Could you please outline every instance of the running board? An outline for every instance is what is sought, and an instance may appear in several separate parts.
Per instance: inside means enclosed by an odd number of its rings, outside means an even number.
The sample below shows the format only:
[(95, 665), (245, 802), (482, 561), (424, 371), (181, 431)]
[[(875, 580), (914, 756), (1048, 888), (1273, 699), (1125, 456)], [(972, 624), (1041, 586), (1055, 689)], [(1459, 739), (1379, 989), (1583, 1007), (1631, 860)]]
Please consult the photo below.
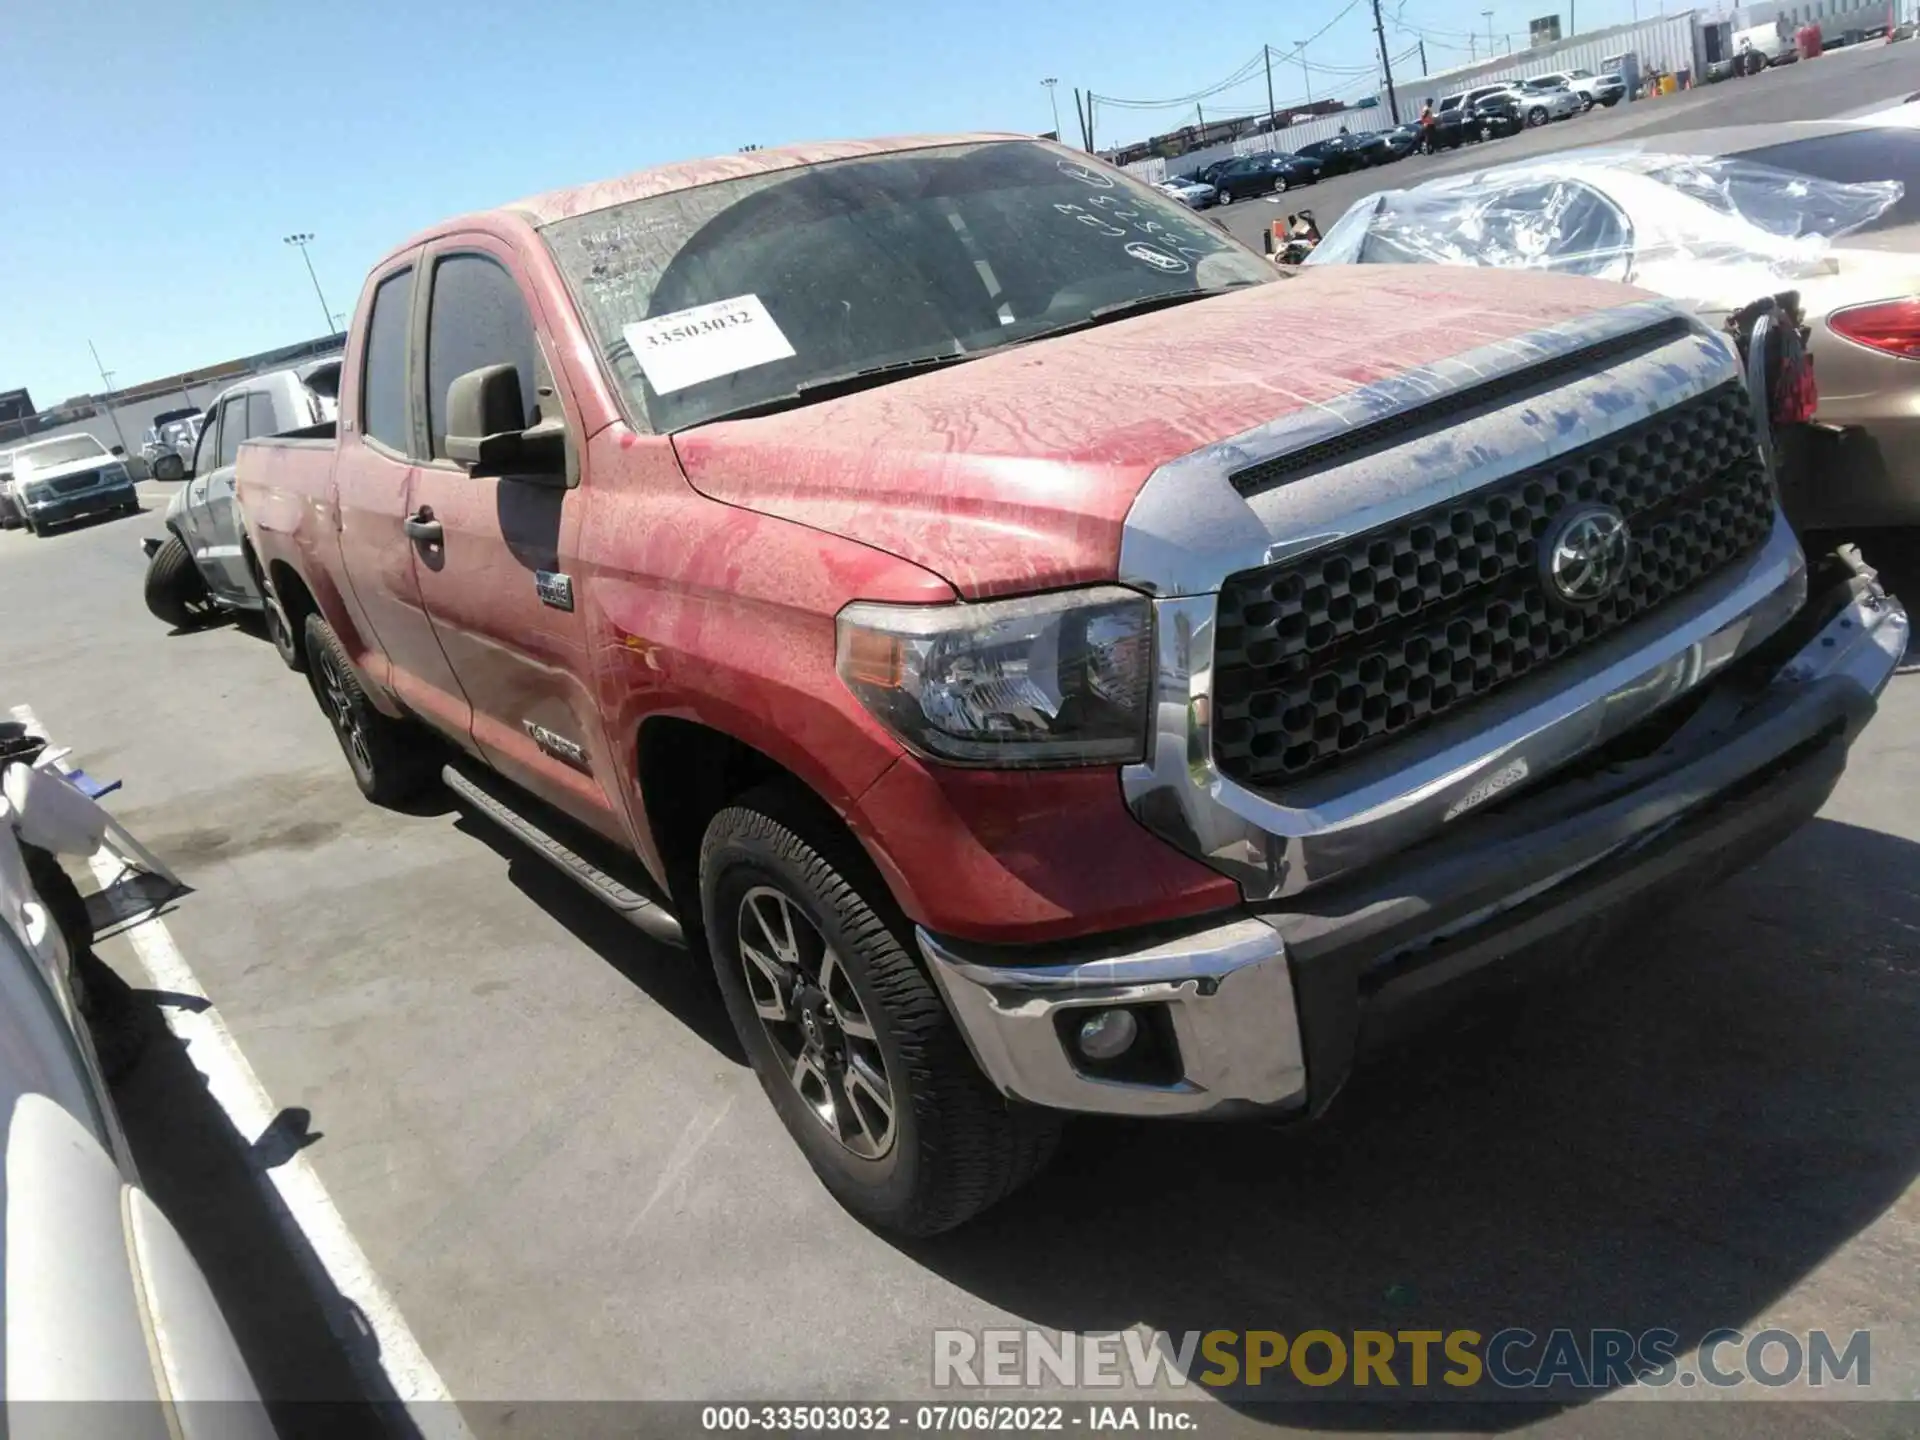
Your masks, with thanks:
[(443, 782), (457, 797), (526, 844), (533, 851), (648, 936), (663, 943), (684, 948), (685, 941), (679, 920), (656, 900), (628, 886), (543, 829), (496, 792), (494, 788), (449, 764), (442, 771)]

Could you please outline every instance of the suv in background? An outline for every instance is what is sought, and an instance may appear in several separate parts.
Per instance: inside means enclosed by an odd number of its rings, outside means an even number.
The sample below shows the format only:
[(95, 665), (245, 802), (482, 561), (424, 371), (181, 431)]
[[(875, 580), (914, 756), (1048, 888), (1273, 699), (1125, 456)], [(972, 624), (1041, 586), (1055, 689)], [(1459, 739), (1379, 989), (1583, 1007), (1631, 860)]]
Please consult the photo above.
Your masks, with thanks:
[(27, 529), (38, 536), (53, 526), (85, 515), (108, 511), (134, 515), (140, 508), (137, 492), (120, 446), (110, 451), (93, 435), (83, 432), (33, 442), (13, 450), (14, 494)]
[(14, 529), (21, 526), (23, 515), (13, 493), (14, 481), (12, 451), (0, 451), (0, 530)]
[(1436, 108), (1436, 113), (1443, 116), (1458, 111), (1465, 113), (1481, 100), (1490, 96), (1510, 92), (1514, 87), (1510, 81), (1478, 86), (1443, 97)]
[(1509, 87), (1509, 91), (1521, 104), (1525, 126), (1535, 127), (1581, 114), (1590, 107), (1584, 96), (1570, 88), (1566, 82), (1556, 77), (1542, 76), (1521, 81)]
[(1596, 104), (1611, 108), (1625, 97), (1626, 83), (1623, 77), (1616, 73), (1597, 74), (1589, 69), (1573, 69), (1561, 72), (1549, 72), (1535, 79), (1563, 83), (1582, 97), (1585, 109), (1590, 110)]
[(195, 406), (159, 412), (145, 433), (140, 453), (152, 478), (164, 481), (177, 481), (185, 476), (188, 457), (192, 454), (198, 437), (202, 412)]

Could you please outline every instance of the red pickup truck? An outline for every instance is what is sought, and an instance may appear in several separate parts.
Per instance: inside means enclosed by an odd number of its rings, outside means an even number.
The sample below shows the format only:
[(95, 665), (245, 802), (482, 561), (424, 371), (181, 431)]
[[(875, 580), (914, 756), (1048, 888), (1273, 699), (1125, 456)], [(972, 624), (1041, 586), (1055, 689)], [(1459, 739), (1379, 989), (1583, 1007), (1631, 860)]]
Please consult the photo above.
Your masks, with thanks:
[(250, 536), (361, 789), (387, 802), (442, 779), (650, 933), (709, 955), (744, 1047), (790, 1131), (833, 1193), (875, 1223), (922, 1234), (960, 1223), (1042, 1165), (1065, 1114), (1312, 1116), (1335, 1095), (1358, 1056), (1438, 994), (1603, 954), (1620, 918), (1746, 862), (1820, 807), (1906, 644), (1906, 613), (1848, 553), (1808, 562), (1777, 507), (1768, 432), (1728, 343), (1658, 300), (1595, 280), (1486, 270), (1362, 267), (1286, 275), (1192, 212), (1085, 155), (1023, 137), (977, 135), (778, 149), (653, 170), (443, 223), (391, 252), (369, 275), (352, 321), (336, 435), (245, 444), (237, 482)]

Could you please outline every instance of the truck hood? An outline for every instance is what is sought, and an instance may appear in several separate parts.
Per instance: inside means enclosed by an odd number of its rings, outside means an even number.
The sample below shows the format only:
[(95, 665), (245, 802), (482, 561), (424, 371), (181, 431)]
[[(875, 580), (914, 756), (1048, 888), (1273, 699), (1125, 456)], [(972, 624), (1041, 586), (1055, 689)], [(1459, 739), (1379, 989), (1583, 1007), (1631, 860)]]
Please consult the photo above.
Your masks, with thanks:
[(1149, 475), (1165, 462), (1397, 373), (1645, 296), (1619, 285), (1545, 273), (1422, 266), (1333, 267), (1069, 335), (1010, 348), (955, 367), (772, 416), (714, 423), (673, 438), (688, 481), (708, 497), (860, 541), (921, 565), (971, 599), (1111, 580), (1117, 573), (1123, 520)]
[(109, 455), (101, 455), (43, 468), (35, 467), (28, 470), (15, 472), (15, 482), (23, 488), (28, 485), (53, 481), (70, 475), (104, 469), (125, 463), (123, 458)]

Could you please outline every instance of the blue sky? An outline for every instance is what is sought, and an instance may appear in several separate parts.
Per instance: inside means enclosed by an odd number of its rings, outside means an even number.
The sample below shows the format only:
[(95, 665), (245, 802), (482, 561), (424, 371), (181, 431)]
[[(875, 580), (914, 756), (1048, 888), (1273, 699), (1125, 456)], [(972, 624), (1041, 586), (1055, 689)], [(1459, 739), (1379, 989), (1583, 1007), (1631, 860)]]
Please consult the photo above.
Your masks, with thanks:
[[(1058, 77), (1062, 129), (1073, 138), (1072, 86), (1118, 97), (1159, 99), (1197, 92), (1232, 74), (1269, 43), (1280, 53), (1309, 38), (1310, 78), (1292, 61), (1274, 63), (1276, 99), (1367, 92), (1375, 56), (1366, 0), (1194, 8), (1153, 0), (815, 0), (625, 4), (562, 0), (266, 0), (8, 0), (5, 17), (7, 156), (0, 174), (0, 389), (27, 384), (41, 406), (99, 388), (87, 341), (124, 385), (322, 333), (323, 312), (286, 233), (312, 231), (311, 253), (330, 310), (350, 312), (366, 265), (401, 238), (441, 217), (664, 161), (805, 139), (947, 130), (1052, 128), (1043, 76)], [(1558, 0), (1384, 0), (1392, 54), (1426, 34), (1432, 68), (1466, 61), (1468, 32), (1514, 33)], [(1192, 118), (1190, 108), (1144, 111), (1102, 108), (1097, 141), (1137, 139)], [(1211, 115), (1265, 107), (1265, 76), (1260, 73), (1204, 102)], [(1633, 0), (1577, 0), (1582, 29), (1626, 20)]]

